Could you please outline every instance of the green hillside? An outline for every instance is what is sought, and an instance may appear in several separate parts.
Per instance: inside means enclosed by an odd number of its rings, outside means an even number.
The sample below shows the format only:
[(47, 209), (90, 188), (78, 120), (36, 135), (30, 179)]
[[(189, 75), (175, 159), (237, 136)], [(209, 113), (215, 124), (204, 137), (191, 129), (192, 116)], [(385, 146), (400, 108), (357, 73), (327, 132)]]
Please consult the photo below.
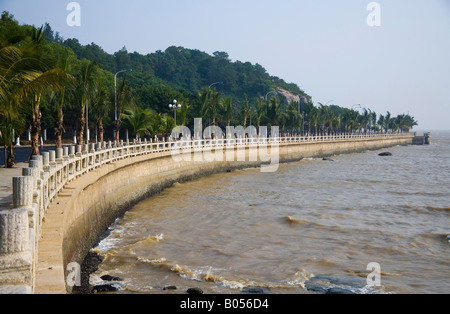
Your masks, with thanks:
[[(194, 118), (200, 117), (212, 124), (223, 128), (227, 125), (279, 126), (282, 133), (309, 135), (363, 132), (400, 132), (407, 131), (417, 124), (413, 117), (404, 114), (394, 117), (388, 112), (384, 115), (379, 115), (367, 108), (347, 108), (331, 105), (314, 104), (309, 96), (296, 85), (269, 74), (263, 66), (249, 62), (231, 61), (227, 53), (218, 51), (210, 55), (202, 51), (172, 46), (163, 51), (157, 51), (146, 55), (128, 52), (125, 47), (113, 54), (108, 54), (97, 44), (81, 45), (77, 39), (64, 39), (47, 24), (41, 27), (22, 25), (8, 12), (2, 12), (0, 23), (0, 142), (12, 150), (14, 135), (22, 135), (28, 129), (31, 135), (32, 154), (39, 154), (39, 139), (44, 133), (60, 147), (63, 140), (76, 138), (76, 143), (123, 139), (126, 133), (132, 138), (139, 136), (168, 136), (175, 125), (185, 125), (192, 128)], [(180, 107), (174, 112), (169, 106), (176, 99)]]

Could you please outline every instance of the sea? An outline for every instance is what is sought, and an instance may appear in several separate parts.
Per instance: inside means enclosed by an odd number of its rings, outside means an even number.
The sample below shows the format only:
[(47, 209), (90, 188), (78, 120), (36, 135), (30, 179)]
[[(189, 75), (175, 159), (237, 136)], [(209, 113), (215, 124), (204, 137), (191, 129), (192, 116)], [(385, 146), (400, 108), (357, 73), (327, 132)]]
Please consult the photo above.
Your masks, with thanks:
[[(333, 156), (330, 160), (310, 158), (297, 162), (282, 164), (276, 173), (261, 173), (260, 169), (247, 169), (213, 175), (184, 183), (177, 183), (158, 194), (137, 204), (111, 226), (107, 234), (91, 251), (103, 256), (103, 261), (90, 279), (92, 285), (106, 284), (100, 277), (107, 275), (119, 277), (120, 281), (115, 282), (118, 294), (181, 294), (194, 286), (209, 294), (236, 294), (250, 292), (274, 294), (311, 294), (334, 293), (375, 294), (450, 294), (450, 131), (432, 132), (431, 145), (391, 147), (383, 150)], [(392, 156), (380, 157), (379, 152), (391, 152)]]

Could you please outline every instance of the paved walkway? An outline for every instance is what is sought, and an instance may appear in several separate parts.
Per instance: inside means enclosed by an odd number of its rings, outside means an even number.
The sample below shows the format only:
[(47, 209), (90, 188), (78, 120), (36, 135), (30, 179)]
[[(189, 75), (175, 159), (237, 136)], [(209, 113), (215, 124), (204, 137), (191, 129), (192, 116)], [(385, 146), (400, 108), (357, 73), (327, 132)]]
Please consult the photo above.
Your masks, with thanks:
[(16, 164), (14, 168), (0, 168), (0, 210), (12, 208), (13, 206), (13, 197), (12, 178), (16, 176), (22, 176), (22, 168), (28, 167), (28, 163), (20, 163)]

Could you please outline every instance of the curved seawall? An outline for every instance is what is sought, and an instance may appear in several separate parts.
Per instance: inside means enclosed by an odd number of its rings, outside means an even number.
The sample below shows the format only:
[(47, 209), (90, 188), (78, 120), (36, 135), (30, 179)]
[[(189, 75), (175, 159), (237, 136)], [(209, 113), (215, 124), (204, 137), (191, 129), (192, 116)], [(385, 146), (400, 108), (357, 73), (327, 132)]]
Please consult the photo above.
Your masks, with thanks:
[[(172, 143), (141, 143), (120, 148), (102, 147), (96, 153), (92, 146), (90, 153), (86, 147), (83, 153), (78, 146), (76, 154), (71, 147), (71, 155), (64, 151), (58, 153), (60, 169), (66, 164), (67, 170), (60, 170), (59, 174), (48, 167), (48, 160), (44, 160), (40, 178), (36, 188), (40, 188), (41, 194), (37, 198), (40, 205), (28, 208), (30, 230), (29, 243), (24, 242), (11, 257), (28, 256), (28, 262), (18, 275), (12, 271), (7, 284), (14, 286), (21, 285), (29, 288), (21, 291), (41, 294), (56, 293), (61, 294), (71, 291), (72, 266), (81, 264), (85, 256), (111, 224), (134, 204), (177, 182), (185, 181), (215, 173), (250, 167), (275, 166), (271, 170), (276, 171), (276, 163), (295, 161), (310, 157), (327, 157), (333, 155), (379, 149), (397, 145), (411, 145), (413, 138), (412, 133), (403, 135), (380, 136), (324, 137), (312, 139), (301, 138), (281, 139), (275, 144), (268, 145), (267, 150), (262, 151), (261, 146), (249, 144), (220, 147), (209, 147), (205, 151), (205, 144), (196, 147), (194, 142), (178, 148)], [(48, 188), (59, 184), (60, 188), (51, 197), (53, 189)], [(22, 226), (24, 217), (19, 215), (17, 219)], [(65, 176), (68, 180), (59, 182), (59, 178)], [(23, 235), (27, 228), (18, 228)], [(57, 160), (50, 155), (50, 162)], [(0, 242), (6, 242), (0, 235)], [(4, 269), (6, 264), (0, 264)]]

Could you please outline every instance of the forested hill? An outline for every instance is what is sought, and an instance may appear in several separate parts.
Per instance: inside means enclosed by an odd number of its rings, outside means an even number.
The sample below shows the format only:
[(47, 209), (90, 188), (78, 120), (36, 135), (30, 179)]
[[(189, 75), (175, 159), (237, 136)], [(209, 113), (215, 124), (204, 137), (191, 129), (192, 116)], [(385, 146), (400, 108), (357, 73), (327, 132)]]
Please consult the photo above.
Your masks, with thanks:
[(77, 39), (68, 39), (63, 41), (53, 35), (48, 33), (49, 27), (47, 27), (47, 37), (49, 41), (59, 40), (61, 44), (71, 48), (79, 59), (85, 58), (99, 63), (102, 68), (113, 73), (125, 69), (133, 69), (132, 73), (126, 74), (129, 78), (128, 82), (139, 95), (145, 100), (145, 95), (152, 92), (150, 91), (156, 87), (168, 86), (173, 89), (186, 91), (195, 94), (203, 88), (218, 82), (224, 83), (215, 85), (216, 89), (225, 96), (229, 96), (236, 101), (242, 100), (246, 94), (250, 99), (264, 97), (268, 92), (278, 89), (286, 91), (296, 96), (310, 97), (295, 84), (286, 82), (280, 78), (269, 74), (262, 65), (238, 61), (232, 62), (226, 52), (216, 52), (212, 55), (198, 50), (172, 46), (163, 51), (159, 50), (155, 52), (144, 55), (135, 52), (131, 53), (127, 51), (125, 47), (113, 54), (108, 54), (99, 46), (94, 43), (87, 45), (81, 45)]

